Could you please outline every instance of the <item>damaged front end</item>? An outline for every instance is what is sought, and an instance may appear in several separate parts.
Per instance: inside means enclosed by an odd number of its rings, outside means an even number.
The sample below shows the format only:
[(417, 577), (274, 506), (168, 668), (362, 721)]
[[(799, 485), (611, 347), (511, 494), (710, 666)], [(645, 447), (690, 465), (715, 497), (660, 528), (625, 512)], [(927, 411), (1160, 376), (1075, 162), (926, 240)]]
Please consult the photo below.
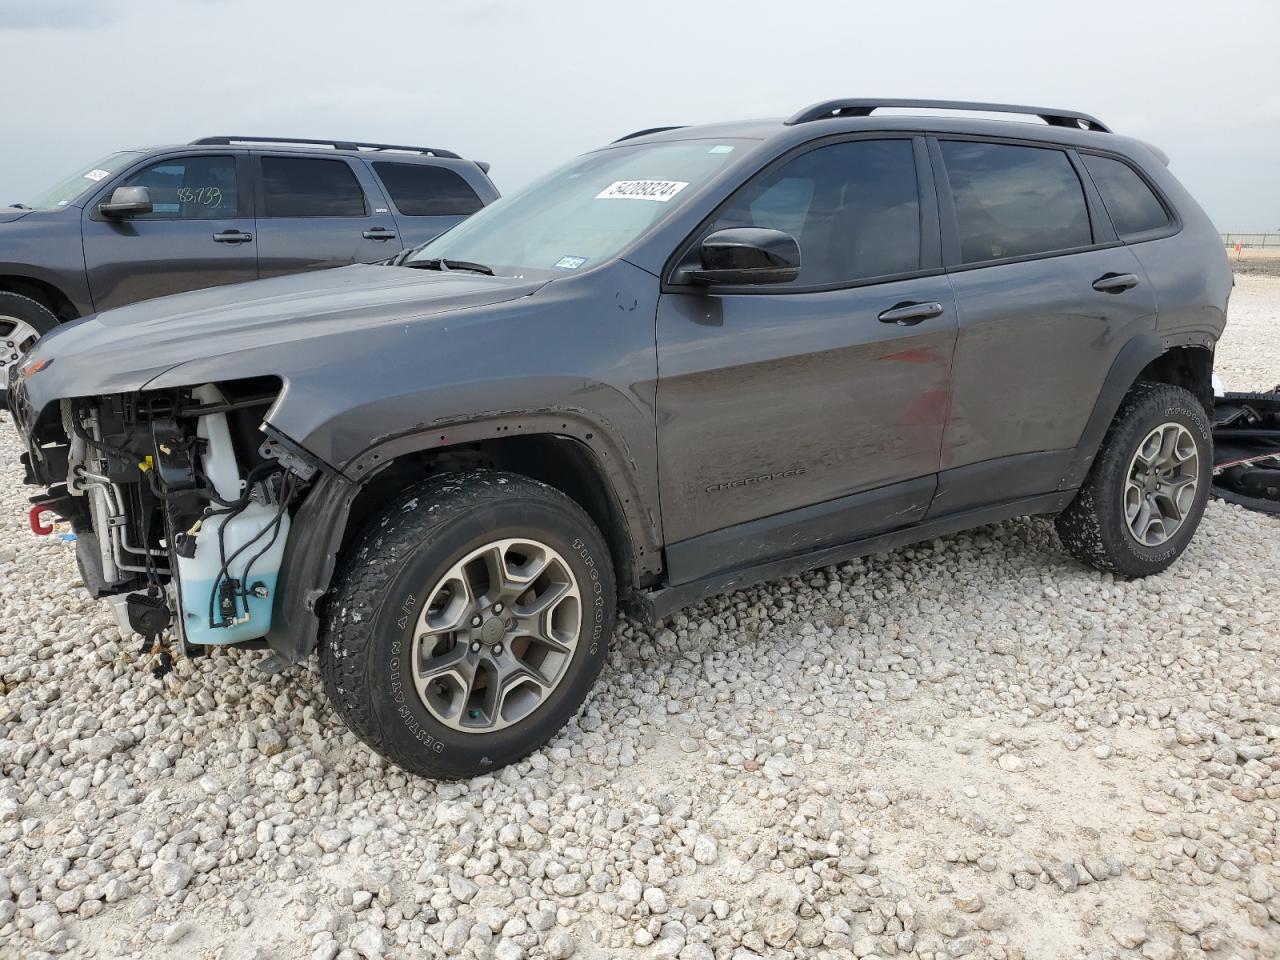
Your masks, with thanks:
[(84, 585), (93, 596), (110, 599), (120, 628), (154, 640), (171, 629), (184, 649), (257, 641), (269, 633), (291, 516), (316, 470), (293, 456), (281, 456), (282, 445), (263, 435), (263, 420), (282, 389), (277, 378), (257, 378), (173, 389), (60, 400), (28, 428), (27, 481), (48, 487), (48, 493), (31, 501), (69, 521), (77, 536), (77, 557)]

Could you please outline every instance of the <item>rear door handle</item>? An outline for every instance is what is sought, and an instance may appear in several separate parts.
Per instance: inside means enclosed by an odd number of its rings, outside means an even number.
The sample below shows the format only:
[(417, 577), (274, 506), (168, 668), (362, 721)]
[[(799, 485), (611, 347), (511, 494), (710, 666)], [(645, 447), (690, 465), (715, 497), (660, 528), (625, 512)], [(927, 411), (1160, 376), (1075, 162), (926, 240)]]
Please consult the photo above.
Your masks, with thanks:
[(363, 231), (363, 237), (367, 239), (376, 240), (387, 240), (394, 239), (397, 234), (393, 231), (383, 227), (377, 227)]
[(944, 309), (941, 303), (935, 302), (901, 302), (885, 310), (878, 315), (879, 321), (883, 323), (893, 323), (905, 326), (914, 325), (928, 319), (941, 315)]
[(252, 242), (253, 238), (253, 233), (244, 232), (234, 229), (230, 229), (222, 232), (213, 234), (213, 239), (215, 242), (236, 244), (243, 243)]
[(1139, 282), (1138, 276), (1131, 274), (1125, 274), (1107, 273), (1095, 280), (1092, 285), (1095, 290), (1108, 293), (1119, 293), (1137, 286)]

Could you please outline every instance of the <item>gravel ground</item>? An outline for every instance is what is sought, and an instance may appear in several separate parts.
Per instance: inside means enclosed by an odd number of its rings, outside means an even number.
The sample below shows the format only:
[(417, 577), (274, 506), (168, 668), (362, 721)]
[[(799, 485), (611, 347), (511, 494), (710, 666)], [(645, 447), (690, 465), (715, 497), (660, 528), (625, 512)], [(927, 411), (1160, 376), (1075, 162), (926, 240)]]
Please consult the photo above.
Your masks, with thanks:
[[(1163, 576), (1126, 584), (1071, 563), (1045, 520), (1009, 522), (712, 600), (654, 630), (620, 624), (609, 664), (584, 713), (549, 747), (517, 767), (461, 785), (411, 781), (385, 765), (339, 726), (311, 669), (268, 680), (252, 669), (261, 653), (221, 651), (154, 681), (100, 605), (81, 596), (69, 546), (26, 533), (13, 430), (6, 420), (0, 439), (0, 955), (285, 960), (398, 957), (729, 959), (767, 957), (1260, 958), (1280, 956), (1280, 641), (1280, 522), (1213, 502), (1187, 555)], [(1264, 388), (1280, 379), (1280, 277), (1242, 276), (1218, 364), (1230, 388)]]

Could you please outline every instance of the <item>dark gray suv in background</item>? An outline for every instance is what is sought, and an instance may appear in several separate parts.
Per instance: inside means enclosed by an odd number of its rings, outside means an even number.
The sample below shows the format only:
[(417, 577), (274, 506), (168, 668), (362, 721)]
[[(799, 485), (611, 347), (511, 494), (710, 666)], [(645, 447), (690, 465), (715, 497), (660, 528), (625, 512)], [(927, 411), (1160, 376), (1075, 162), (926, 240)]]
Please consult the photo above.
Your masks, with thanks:
[(483, 163), (465, 160), (449, 150), (362, 142), (218, 136), (180, 145), (121, 151), (88, 166), (39, 197), (0, 210), (0, 387), (7, 367), (39, 335), (61, 322), (140, 300), (212, 286), (385, 258), (436, 236), (499, 196)]
[[(1160, 572), (1188, 546), (1210, 492), (1212, 364), (1233, 280), (1219, 234), (1155, 149), (1078, 112), (1003, 105), (850, 99), (820, 103), (783, 119), (643, 131), (583, 157), (393, 262), (207, 290), (109, 311), (47, 336), (10, 375), (12, 410), (27, 444), (28, 481), (48, 488), (35, 502), (74, 524), (85, 586), (112, 601), (123, 628), (192, 648), (267, 640), (277, 667), (318, 652), (328, 695), (351, 729), (407, 770), (443, 778), (475, 775), (517, 760), (550, 738), (578, 709), (606, 659), (618, 600), (651, 621), (703, 597), (852, 557), (1023, 515), (1052, 515), (1065, 548), (1092, 567), (1123, 578)], [(877, 113), (900, 106), (1033, 114), (1043, 123)]]

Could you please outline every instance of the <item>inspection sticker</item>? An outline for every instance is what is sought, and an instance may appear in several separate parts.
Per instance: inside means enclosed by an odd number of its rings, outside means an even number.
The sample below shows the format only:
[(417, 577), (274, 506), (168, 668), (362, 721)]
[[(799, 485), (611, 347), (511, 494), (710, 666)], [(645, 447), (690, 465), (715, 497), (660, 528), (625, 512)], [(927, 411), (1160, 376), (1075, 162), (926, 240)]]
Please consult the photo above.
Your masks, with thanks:
[(588, 258), (581, 256), (564, 256), (555, 263), (554, 267), (559, 269), (574, 270), (579, 268), (587, 262)]
[(110, 175), (109, 171), (99, 169), (95, 169), (83, 174), (85, 178), (96, 182)]
[(664, 180), (631, 180), (629, 181), (616, 181), (596, 195), (596, 199), (635, 199), (662, 202), (667, 202), (679, 192), (688, 186), (687, 182)]

